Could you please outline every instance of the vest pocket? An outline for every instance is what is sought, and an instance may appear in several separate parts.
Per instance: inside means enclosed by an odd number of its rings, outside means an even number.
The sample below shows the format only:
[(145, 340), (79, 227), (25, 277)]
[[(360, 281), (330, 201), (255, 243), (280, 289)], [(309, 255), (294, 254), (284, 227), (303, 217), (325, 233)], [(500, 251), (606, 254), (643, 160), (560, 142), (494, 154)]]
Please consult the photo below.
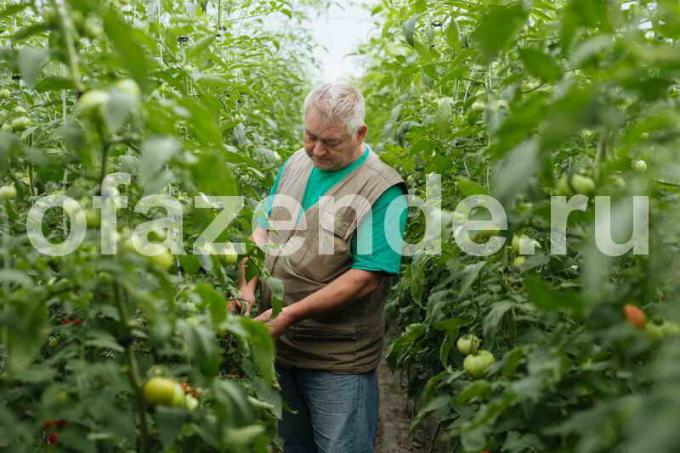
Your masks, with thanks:
[(337, 277), (348, 269), (351, 263), (351, 254), (349, 242), (349, 237), (353, 230), (353, 224), (340, 216), (336, 216), (332, 213), (321, 211), (318, 217), (318, 222), (314, 226), (311, 221), (308, 226), (317, 230), (310, 230), (302, 252), (299, 257), (292, 256), (290, 265), (300, 274), (316, 282), (327, 283)]

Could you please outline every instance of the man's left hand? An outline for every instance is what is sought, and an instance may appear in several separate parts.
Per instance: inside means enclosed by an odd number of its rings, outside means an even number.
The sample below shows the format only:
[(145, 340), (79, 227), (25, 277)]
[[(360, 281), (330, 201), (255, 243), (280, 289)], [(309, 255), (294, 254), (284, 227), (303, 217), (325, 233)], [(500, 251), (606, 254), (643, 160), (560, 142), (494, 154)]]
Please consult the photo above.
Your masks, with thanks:
[(272, 310), (270, 309), (257, 316), (254, 320), (262, 322), (269, 328), (269, 332), (272, 337), (276, 338), (283, 334), (294, 321), (291, 316), (290, 317), (285, 309), (281, 311), (277, 317), (273, 319), (271, 318)]

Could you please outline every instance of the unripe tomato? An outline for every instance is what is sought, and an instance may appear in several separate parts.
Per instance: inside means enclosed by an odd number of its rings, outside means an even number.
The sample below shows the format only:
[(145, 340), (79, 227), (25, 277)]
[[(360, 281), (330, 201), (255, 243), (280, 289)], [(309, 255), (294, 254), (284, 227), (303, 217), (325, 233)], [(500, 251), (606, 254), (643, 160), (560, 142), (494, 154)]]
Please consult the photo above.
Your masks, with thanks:
[(591, 178), (582, 175), (574, 174), (572, 177), (571, 184), (578, 194), (589, 194), (593, 192), (595, 188), (595, 183)]
[(108, 102), (110, 97), (108, 93), (101, 90), (95, 90), (91, 90), (83, 94), (78, 100), (76, 107), (77, 111), (85, 115), (93, 113), (103, 113), (103, 110)]
[(102, 35), (102, 28), (98, 21), (91, 17), (87, 17), (84, 22), (82, 29), (82, 35), (92, 40), (96, 39)]
[(590, 177), (577, 174), (573, 174), (568, 183), (566, 175), (559, 179), (556, 186), (556, 190), (558, 194), (567, 196), (573, 194), (572, 187), (576, 193), (587, 195), (593, 192), (595, 188), (595, 183)]
[(174, 389), (174, 393), (171, 405), (174, 407), (183, 408), (185, 407), (186, 399), (186, 395), (179, 383), (175, 383)]
[(5, 200), (12, 199), (16, 198), (17, 194), (17, 192), (16, 188), (13, 184), (10, 184), (0, 187), (0, 200)]
[(0, 89), (0, 100), (5, 100), (10, 98), (11, 96), (11, 92), (9, 89), (3, 88), (4, 89)]
[(444, 123), (448, 122), (451, 118), (453, 113), (453, 109), (454, 103), (453, 99), (449, 97), (445, 97), (440, 99), (438, 103), (437, 114), (436, 116), (438, 121)]
[(646, 172), (647, 168), (647, 164), (645, 160), (636, 160), (632, 162), (632, 166), (633, 170), (638, 171), (636, 172), (642, 173)]
[(100, 227), (101, 223), (101, 219), (99, 213), (94, 209), (87, 209), (85, 212), (86, 222), (87, 228), (93, 229)]
[(671, 321), (664, 321), (660, 327), (665, 336), (675, 337), (680, 336), (680, 323)]
[(14, 111), (14, 113), (21, 115), (26, 114), (26, 110), (24, 107), (20, 106), (16, 106), (13, 111)]
[(616, 175), (611, 175), (609, 179), (610, 179), (611, 183), (615, 188), (622, 189), (626, 187), (626, 183), (624, 179), (620, 176)]
[(541, 246), (539, 242), (525, 235), (522, 234), (518, 235), (514, 235), (511, 242), (511, 248), (515, 253), (519, 254), (521, 249), (525, 249), (529, 248), (529, 246), (533, 244), (534, 248), (540, 248)]
[(154, 265), (163, 270), (166, 271), (170, 269), (174, 262), (173, 256), (166, 250), (157, 255), (147, 257)]
[(178, 388), (181, 393), (184, 393), (177, 382), (171, 379), (160, 377), (153, 377), (146, 382), (143, 387), (144, 400), (153, 405), (159, 405), (172, 406), (175, 399), (175, 394)]
[(515, 257), (512, 263), (512, 267), (516, 269), (518, 269), (522, 267), (526, 261), (526, 258), (523, 256), (519, 256)]
[(462, 353), (467, 355), (476, 353), (479, 347), (481, 340), (476, 336), (471, 334), (460, 337), (457, 341), (456, 346), (458, 350)]
[(660, 340), (665, 337), (665, 333), (662, 327), (653, 323), (646, 323), (643, 329), (646, 334), (653, 340)]
[(481, 350), (478, 353), (466, 356), (463, 365), (466, 372), (471, 376), (475, 378), (480, 378), (485, 375), (491, 365), (495, 363), (495, 357), (489, 351)]
[(472, 104), (471, 109), (474, 112), (481, 112), (485, 110), (486, 106), (486, 105), (484, 102), (480, 101), (476, 101)]
[(20, 116), (11, 121), (10, 125), (11, 125), (12, 129), (16, 131), (22, 131), (24, 130), (32, 124), (31, 119), (25, 116)]
[(198, 399), (190, 395), (186, 395), (185, 402), (185, 407), (188, 411), (192, 412), (193, 411), (198, 407), (199, 403)]
[(134, 80), (130, 79), (120, 79), (114, 86), (114, 88), (123, 93), (132, 96), (137, 97), (141, 95), (141, 91), (138, 85)]
[(238, 261), (238, 255), (235, 250), (231, 247), (225, 247), (220, 254), (220, 258), (225, 265), (235, 265)]
[(644, 312), (639, 308), (631, 304), (626, 304), (623, 308), (624, 315), (628, 323), (637, 328), (644, 328), (646, 323), (646, 316)]

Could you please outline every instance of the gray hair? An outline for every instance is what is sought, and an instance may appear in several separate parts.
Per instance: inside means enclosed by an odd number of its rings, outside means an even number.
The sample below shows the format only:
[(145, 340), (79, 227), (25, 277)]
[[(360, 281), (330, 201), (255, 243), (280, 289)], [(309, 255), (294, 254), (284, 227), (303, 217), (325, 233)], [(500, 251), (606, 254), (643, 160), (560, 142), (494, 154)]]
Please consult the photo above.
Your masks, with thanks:
[(365, 108), (364, 105), (364, 99), (360, 91), (353, 87), (342, 83), (328, 83), (315, 88), (307, 97), (304, 104), (304, 113), (305, 117), (312, 109), (320, 115), (322, 120), (328, 123), (340, 121), (345, 123), (349, 132), (355, 134), (364, 123)]

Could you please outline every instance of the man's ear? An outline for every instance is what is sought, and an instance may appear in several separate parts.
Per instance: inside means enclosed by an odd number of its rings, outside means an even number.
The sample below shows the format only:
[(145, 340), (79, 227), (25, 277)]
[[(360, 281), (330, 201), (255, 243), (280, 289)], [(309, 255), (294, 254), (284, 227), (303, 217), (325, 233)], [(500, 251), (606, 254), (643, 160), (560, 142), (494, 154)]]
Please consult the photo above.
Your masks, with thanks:
[(367, 134), (368, 129), (367, 125), (363, 124), (359, 129), (357, 133), (357, 140), (361, 142), (363, 142)]

